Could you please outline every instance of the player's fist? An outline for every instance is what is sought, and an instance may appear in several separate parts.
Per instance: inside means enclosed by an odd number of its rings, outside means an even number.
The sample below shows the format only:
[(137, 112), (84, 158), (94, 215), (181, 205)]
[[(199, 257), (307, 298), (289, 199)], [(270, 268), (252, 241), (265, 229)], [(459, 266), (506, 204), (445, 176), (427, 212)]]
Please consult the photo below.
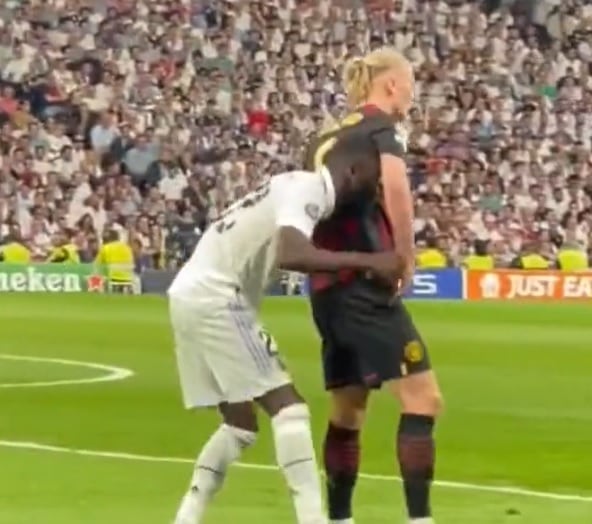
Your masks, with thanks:
[(368, 275), (372, 278), (374, 278), (391, 287), (400, 279), (402, 270), (401, 263), (392, 251), (383, 252), (373, 253), (369, 255), (369, 262)]

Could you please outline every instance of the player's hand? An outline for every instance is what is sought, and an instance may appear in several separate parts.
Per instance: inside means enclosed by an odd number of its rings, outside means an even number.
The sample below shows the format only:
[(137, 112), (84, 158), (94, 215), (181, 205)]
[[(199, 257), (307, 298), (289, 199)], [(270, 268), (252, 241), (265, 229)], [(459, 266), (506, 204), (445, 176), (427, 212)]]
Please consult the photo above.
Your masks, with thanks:
[(401, 265), (394, 253), (391, 250), (386, 252), (381, 252), (370, 254), (370, 261), (369, 265), (368, 276), (378, 280), (392, 288), (395, 283), (400, 279), (401, 273)]
[(401, 296), (412, 286), (413, 280), (413, 276), (415, 271), (415, 267), (414, 260), (412, 259), (403, 262), (401, 266), (401, 270), (396, 282), (396, 286), (395, 287), (397, 296)]

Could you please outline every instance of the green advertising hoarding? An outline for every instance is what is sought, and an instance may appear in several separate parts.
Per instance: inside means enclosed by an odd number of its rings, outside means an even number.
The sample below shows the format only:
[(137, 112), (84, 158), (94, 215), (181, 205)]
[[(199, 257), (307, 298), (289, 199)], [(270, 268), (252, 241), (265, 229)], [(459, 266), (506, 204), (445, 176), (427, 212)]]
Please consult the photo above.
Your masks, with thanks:
[(57, 293), (103, 292), (105, 287), (105, 277), (94, 265), (78, 264), (57, 264), (47, 263), (20, 265), (0, 263), (0, 292), (34, 292)]

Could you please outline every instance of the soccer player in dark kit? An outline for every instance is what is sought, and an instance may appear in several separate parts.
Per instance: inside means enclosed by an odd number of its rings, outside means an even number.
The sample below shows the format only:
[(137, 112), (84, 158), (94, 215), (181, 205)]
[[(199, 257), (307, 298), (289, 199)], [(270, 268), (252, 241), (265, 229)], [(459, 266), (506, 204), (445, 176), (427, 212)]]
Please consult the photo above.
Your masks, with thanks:
[(433, 524), (430, 503), (430, 491), (435, 461), (434, 424), (441, 407), (441, 394), (424, 342), (399, 296), (412, 282), (414, 266), (413, 204), (403, 158), (407, 142), (395, 125), (405, 118), (412, 104), (414, 84), (412, 68), (405, 58), (393, 49), (382, 48), (350, 61), (344, 69), (344, 85), (353, 112), (313, 139), (307, 152), (307, 169), (319, 168), (333, 155), (344, 155), (342, 144), (353, 139), (370, 140), (380, 155), (380, 194), (342, 210), (317, 226), (314, 237), (317, 246), (332, 250), (393, 251), (399, 265), (399, 278), (390, 288), (370, 275), (347, 271), (331, 274), (316, 274), (311, 277), (311, 301), (315, 323), (321, 336), (325, 385), (331, 396), (330, 418), (324, 445), (324, 452), (330, 521), (334, 524), (353, 524), (352, 501), (360, 460), (359, 434), (363, 424), (370, 391), (384, 386), (400, 404), (401, 415), (395, 443), (410, 524)]

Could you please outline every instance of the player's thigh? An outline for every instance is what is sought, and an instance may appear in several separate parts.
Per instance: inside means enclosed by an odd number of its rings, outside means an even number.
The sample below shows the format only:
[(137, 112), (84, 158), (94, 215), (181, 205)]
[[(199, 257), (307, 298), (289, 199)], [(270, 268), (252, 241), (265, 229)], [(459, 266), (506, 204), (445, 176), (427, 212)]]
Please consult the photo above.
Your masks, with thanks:
[(207, 360), (229, 403), (238, 403), (259, 398), (271, 391), (292, 382), (279, 356), (276, 344), (272, 336), (257, 322), (255, 313), (240, 300), (229, 304), (223, 309), (208, 317), (212, 341), (217, 350), (208, 353)]
[(325, 388), (329, 391), (339, 390), (348, 386), (362, 385), (362, 375), (355, 349), (348, 343), (344, 343), (341, 333), (343, 326), (344, 318), (341, 311), (340, 298), (338, 291), (331, 290), (311, 296), (311, 303), (314, 321), (322, 343), (321, 354)]
[(336, 335), (334, 343), (337, 348), (335, 359), (339, 359), (342, 355), (346, 355), (350, 368), (353, 368), (356, 379), (348, 384), (362, 386), (368, 389), (379, 389), (384, 382), (400, 376), (399, 355), (396, 332), (394, 325), (392, 312), (377, 310), (371, 304), (345, 300), (340, 309), (340, 317), (336, 326)]
[(201, 321), (202, 317), (199, 309), (188, 303), (170, 300), (170, 317), (174, 338), (175, 351), (179, 377), (184, 403), (187, 408), (216, 406), (224, 401), (223, 393), (207, 360), (206, 355), (211, 349), (210, 343), (205, 325)]
[(363, 374), (364, 383), (370, 386), (425, 372), (432, 369), (427, 348), (411, 317), (402, 303), (398, 301), (393, 304), (387, 301), (375, 300), (372, 295), (361, 293), (348, 296), (345, 302), (343, 328), (339, 331), (343, 344), (350, 344), (358, 357)]
[(397, 352), (399, 363), (400, 376), (394, 378), (388, 385), (390, 391), (399, 401), (403, 411), (429, 415), (437, 415), (441, 409), (442, 403), (442, 397), (436, 375), (432, 369), (427, 347), (414, 322), (404, 305), (400, 304), (397, 308), (395, 323), (399, 337), (397, 345)]

